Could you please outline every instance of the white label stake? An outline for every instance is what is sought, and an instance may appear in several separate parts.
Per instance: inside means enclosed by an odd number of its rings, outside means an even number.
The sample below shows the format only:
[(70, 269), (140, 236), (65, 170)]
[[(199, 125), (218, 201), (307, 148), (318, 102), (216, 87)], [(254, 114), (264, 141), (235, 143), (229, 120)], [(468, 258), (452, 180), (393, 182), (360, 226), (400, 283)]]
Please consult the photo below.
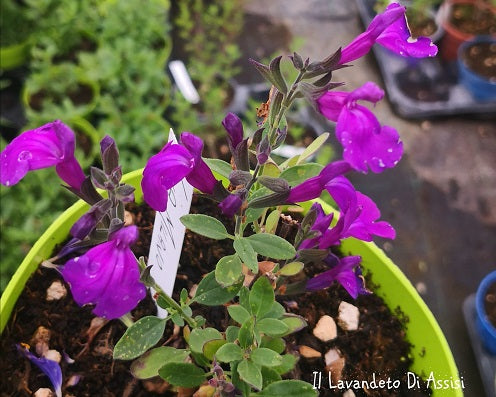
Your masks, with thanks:
[[(170, 296), (172, 295), (185, 233), (185, 226), (180, 222), (180, 217), (189, 213), (193, 192), (193, 188), (184, 178), (180, 183), (168, 191), (168, 202), (166, 211), (162, 212), (157, 211), (154, 224), (148, 260), (148, 265), (152, 265), (151, 275), (162, 290)], [(163, 309), (158, 306), (158, 316), (165, 317), (168, 313)], [(169, 133), (169, 141), (177, 142), (172, 128)]]

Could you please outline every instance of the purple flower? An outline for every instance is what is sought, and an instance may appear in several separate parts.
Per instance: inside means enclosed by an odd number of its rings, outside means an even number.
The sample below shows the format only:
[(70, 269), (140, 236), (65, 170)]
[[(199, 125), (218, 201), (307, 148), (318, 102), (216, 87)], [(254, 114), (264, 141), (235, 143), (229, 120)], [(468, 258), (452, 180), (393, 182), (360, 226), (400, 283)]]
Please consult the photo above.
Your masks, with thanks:
[(382, 221), (377, 221), (381, 215), (377, 205), (367, 196), (357, 191), (357, 204), (359, 211), (358, 215), (343, 234), (342, 237), (354, 237), (364, 241), (372, 241), (374, 235), (389, 239), (393, 239), (396, 237), (396, 233), (393, 227), (388, 222)]
[(369, 167), (372, 172), (379, 173), (396, 165), (402, 156), (403, 146), (398, 133), (394, 128), (387, 126), (381, 126), (372, 112), (364, 106), (357, 104), (357, 100), (364, 100), (375, 103), (382, 99), (384, 93), (375, 83), (369, 82), (351, 92), (327, 92), (316, 101), (320, 112), (329, 119), (336, 122), (336, 136), (344, 148), (343, 157), (355, 170), (367, 173)]
[(143, 198), (152, 208), (158, 211), (164, 211), (167, 207), (168, 195), (168, 191), (190, 173), (194, 166), (194, 158), (188, 150), (180, 145), (169, 142), (160, 152), (149, 159), (143, 171), (143, 178), (141, 184), (143, 192)]
[(325, 262), (332, 267), (331, 269), (317, 275), (307, 281), (306, 289), (312, 291), (323, 289), (331, 286), (334, 281), (338, 281), (355, 300), (359, 293), (363, 293), (363, 282), (357, 273), (353, 270), (358, 267), (361, 260), (361, 256), (350, 256), (339, 259), (338, 257), (330, 253)]
[(423, 37), (412, 39), (411, 34), (408, 28), (405, 14), (406, 8), (396, 3), (391, 3), (383, 13), (376, 15), (369, 25), (366, 31), (358, 36), (342, 50), (341, 55), (340, 63), (344, 64), (360, 58), (369, 52), (375, 42), (402, 56), (421, 58), (429, 56), (435, 56), (437, 53), (437, 48), (429, 38)]
[(62, 383), (62, 372), (60, 366), (56, 361), (48, 359), (44, 357), (37, 357), (32, 353), (22, 344), (20, 345), (16, 345), (17, 350), (27, 358), (34, 364), (46, 375), (47, 375), (54, 388), (57, 397), (62, 397), (62, 393), (61, 389)]
[(231, 194), (225, 198), (218, 206), (222, 211), (224, 215), (233, 217), (237, 212), (243, 203), (243, 200), (239, 195), (235, 194)]
[(181, 135), (181, 144), (193, 155), (194, 161), (194, 166), (190, 173), (186, 177), (187, 181), (194, 187), (204, 193), (212, 194), (218, 181), (215, 178), (212, 172), (201, 156), (203, 148), (203, 142), (200, 138), (189, 132), (183, 132)]
[(329, 228), (333, 218), (333, 213), (326, 215), (323, 210), (321, 205), (318, 203), (314, 203), (310, 209), (317, 212), (317, 216), (315, 221), (311, 228), (312, 231), (317, 231), (321, 234), (313, 238), (302, 241), (298, 249), (310, 249), (315, 247), (319, 242), (320, 238)]
[(286, 201), (292, 203), (307, 201), (319, 197), (322, 192), (325, 188), (326, 184), (336, 177), (345, 173), (351, 169), (350, 165), (345, 161), (337, 161), (327, 165), (317, 176), (311, 178), (292, 188)]
[(181, 134), (181, 144), (177, 144), (170, 142), (157, 154), (151, 157), (148, 161), (143, 172), (143, 178), (141, 184), (143, 190), (144, 200), (154, 209), (158, 211), (165, 211), (167, 207), (168, 194), (168, 190), (180, 182), (184, 177), (193, 186), (204, 193), (212, 194), (218, 182), (215, 178), (212, 172), (201, 156), (203, 145), (202, 140), (193, 134), (186, 132)]
[(56, 120), (33, 130), (26, 131), (12, 140), (0, 154), (1, 171), (0, 176), (0, 182), (6, 186), (16, 185), (29, 171), (46, 168), (54, 166), (59, 177), (72, 188), (79, 190), (85, 178), (80, 165), (74, 157), (75, 145), (75, 136), (72, 130), (60, 121)]
[(228, 134), (227, 139), (228, 137), (228, 142), (231, 152), (233, 153), (238, 145), (242, 142), (244, 134), (243, 130), (243, 126), (241, 121), (238, 116), (233, 113), (228, 113), (222, 122), (222, 124), (226, 130)]
[(129, 247), (138, 239), (138, 228), (133, 225), (121, 229), (109, 235), (109, 241), (95, 246), (83, 255), (70, 260), (63, 267), (62, 274), (66, 282), (70, 284), (74, 299), (79, 305), (92, 304), (96, 305), (93, 311), (95, 315), (111, 319), (118, 318), (132, 310), (146, 294), (146, 288), (140, 281), (140, 275), (137, 260)]

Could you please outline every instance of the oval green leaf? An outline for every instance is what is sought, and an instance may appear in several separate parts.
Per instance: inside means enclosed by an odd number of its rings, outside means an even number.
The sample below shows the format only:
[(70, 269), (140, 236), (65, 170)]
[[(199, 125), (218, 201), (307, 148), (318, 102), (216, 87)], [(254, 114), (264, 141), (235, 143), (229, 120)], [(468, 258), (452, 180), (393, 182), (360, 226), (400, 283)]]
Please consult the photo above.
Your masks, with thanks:
[(279, 274), (283, 276), (292, 276), (298, 274), (304, 267), (304, 263), (300, 262), (295, 261), (297, 262), (292, 262), (286, 265), (282, 268), (280, 269)]
[(272, 318), (265, 318), (258, 321), (256, 325), (257, 331), (273, 337), (281, 336), (285, 335), (289, 333), (289, 327), (284, 321)]
[(266, 256), (275, 259), (291, 259), (295, 257), (296, 251), (292, 244), (280, 237), (272, 234), (264, 233), (256, 234), (247, 237), (249, 242), (257, 253), (263, 256)]
[(237, 322), (241, 324), (245, 323), (251, 316), (249, 312), (243, 307), (240, 305), (232, 305), (227, 308), (230, 317), (233, 319)]
[(161, 346), (147, 352), (132, 363), (130, 369), (133, 376), (139, 379), (148, 379), (157, 376), (160, 368), (165, 364), (169, 362), (183, 362), (189, 355), (188, 351), (182, 349), (178, 349), (167, 346)]
[(254, 283), (250, 292), (249, 297), (249, 301), (251, 312), (254, 315), (258, 318), (270, 311), (275, 300), (274, 291), (269, 281), (266, 277), (261, 277)]
[(195, 387), (201, 385), (205, 380), (206, 374), (202, 369), (191, 363), (181, 363), (171, 362), (166, 364), (159, 369), (159, 376), (174, 386), (187, 387)]
[(241, 360), (243, 357), (243, 351), (237, 344), (233, 343), (226, 343), (218, 349), (215, 355), (216, 359), (222, 362), (231, 362)]
[(282, 380), (271, 384), (264, 388), (257, 396), (268, 397), (279, 397), (283, 396), (288, 397), (317, 397), (317, 392), (310, 383), (298, 380)]
[(259, 390), (262, 388), (262, 376), (260, 367), (251, 361), (246, 359), (245, 361), (240, 362), (237, 369), (240, 379), (247, 383), (253, 387)]
[(233, 246), (236, 252), (241, 260), (253, 273), (258, 274), (258, 263), (257, 254), (250, 243), (246, 238), (237, 238), (234, 242)]
[(218, 283), (215, 278), (215, 272), (211, 272), (204, 277), (199, 284), (193, 300), (204, 305), (211, 306), (216, 306), (224, 304), (234, 298), (242, 286), (242, 279), (237, 283), (226, 288)]
[(191, 331), (188, 343), (192, 351), (199, 353), (203, 353), (203, 346), (206, 342), (217, 339), (222, 339), (222, 335), (217, 329), (213, 328), (208, 328), (202, 329), (198, 328)]
[(271, 367), (280, 366), (282, 363), (282, 358), (279, 354), (272, 350), (267, 348), (257, 348), (252, 351), (250, 357), (256, 365)]
[(166, 325), (166, 320), (153, 316), (148, 316), (142, 318), (129, 327), (121, 338), (114, 347), (113, 356), (114, 359), (129, 360), (133, 359), (144, 353), (158, 342), (162, 336)]
[(218, 240), (227, 238), (230, 236), (227, 231), (224, 225), (217, 219), (210, 216), (205, 215), (201, 214), (188, 214), (181, 217), (180, 219), (184, 226), (190, 230), (194, 232), (203, 236)]

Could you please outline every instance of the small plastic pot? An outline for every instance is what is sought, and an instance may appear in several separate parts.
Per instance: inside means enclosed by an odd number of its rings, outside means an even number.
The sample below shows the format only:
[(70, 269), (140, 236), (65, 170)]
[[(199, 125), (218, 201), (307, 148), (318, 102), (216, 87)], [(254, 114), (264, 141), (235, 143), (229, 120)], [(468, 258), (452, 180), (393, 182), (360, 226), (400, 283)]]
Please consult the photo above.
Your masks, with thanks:
[(490, 43), (491, 46), (496, 44), (496, 38), (489, 36), (480, 36), (462, 44), (458, 50), (458, 58), (457, 63), (458, 65), (459, 79), (462, 84), (472, 95), (477, 101), (485, 101), (496, 100), (496, 79), (491, 80), (477, 73), (473, 70), (469, 68), (464, 59), (465, 55), (471, 46), (481, 43)]
[(493, 271), (486, 276), (481, 282), (476, 293), (476, 324), (482, 343), (488, 352), (493, 355), (496, 355), (496, 329), (488, 319), (485, 307), (485, 300), (486, 294), (490, 286), (496, 282), (496, 271)]

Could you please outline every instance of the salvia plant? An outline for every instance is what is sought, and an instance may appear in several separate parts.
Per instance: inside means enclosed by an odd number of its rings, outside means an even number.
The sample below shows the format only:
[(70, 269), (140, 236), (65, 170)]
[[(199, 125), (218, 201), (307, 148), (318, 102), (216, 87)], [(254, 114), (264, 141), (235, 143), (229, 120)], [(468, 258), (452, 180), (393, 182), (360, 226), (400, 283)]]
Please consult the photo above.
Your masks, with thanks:
[[(315, 396), (316, 392), (309, 383), (283, 377), (296, 365), (297, 357), (286, 351), (284, 337), (307, 326), (304, 318), (287, 312), (277, 299), (278, 295), (324, 289), (337, 281), (354, 297), (368, 292), (364, 284), (358, 256), (337, 257), (331, 249), (349, 236), (370, 242), (374, 235), (393, 239), (396, 233), (390, 224), (380, 220), (380, 211), (369, 197), (356, 190), (344, 174), (353, 171), (379, 173), (396, 165), (402, 156), (403, 148), (397, 130), (379, 122), (372, 112), (359, 102), (377, 103), (385, 93), (371, 81), (351, 91), (338, 91), (342, 83), (332, 81), (332, 73), (364, 55), (377, 43), (402, 56), (418, 57), (435, 56), (437, 49), (428, 38), (412, 39), (407, 28), (404, 7), (394, 3), (373, 19), (368, 28), (348, 45), (321, 61), (311, 62), (296, 53), (289, 57), (298, 75), (289, 83), (280, 70), (281, 57), (274, 58), (268, 66), (252, 60), (253, 65), (272, 85), (270, 97), (260, 113), (259, 129), (246, 138), (241, 120), (235, 114), (227, 114), (222, 123), (232, 155), (231, 163), (202, 158), (203, 141), (192, 133), (183, 132), (178, 143), (170, 142), (146, 163), (141, 184), (145, 202), (158, 211), (166, 210), (169, 190), (184, 179), (202, 194), (216, 202), (224, 214), (233, 217), (235, 226), (232, 235), (218, 219), (202, 214), (188, 214), (180, 219), (193, 232), (218, 240), (231, 239), (235, 253), (220, 259), (214, 271), (204, 276), (191, 299), (188, 290), (182, 290), (178, 303), (166, 294), (153, 279), (144, 258), (136, 259), (129, 247), (138, 239), (138, 227), (124, 225), (124, 204), (133, 200), (133, 188), (121, 182), (122, 172), (115, 143), (108, 135), (101, 141), (102, 169), (93, 167), (89, 176), (84, 175), (74, 155), (74, 134), (64, 123), (56, 121), (22, 134), (11, 142), (1, 154), (1, 184), (15, 185), (29, 171), (53, 166), (68, 189), (90, 204), (90, 209), (71, 227), (72, 238), (57, 256), (60, 261), (70, 252), (78, 254), (58, 268), (79, 305), (93, 304), (95, 315), (111, 319), (121, 319), (129, 327), (114, 349), (114, 359), (133, 360), (134, 375), (139, 378), (161, 377), (174, 386), (197, 387), (206, 395), (225, 396)], [(302, 154), (278, 164), (271, 159), (271, 152), (284, 142), (287, 132), (285, 115), (295, 99), (305, 98), (317, 111), (336, 123), (335, 136), (343, 148), (343, 158), (324, 166), (306, 161), (327, 139), (328, 134), (321, 135)], [(314, 203), (300, 222), (293, 243), (275, 233), (284, 207), (317, 198), (326, 190), (336, 203), (337, 213), (326, 214), (318, 203)], [(204, 317), (193, 314), (192, 303), (210, 306), (226, 305), (231, 322), (224, 330), (209, 327)], [(167, 317), (146, 316), (134, 323), (129, 313), (145, 296), (148, 287), (153, 287), (157, 304), (168, 311)], [(26, 346), (20, 344), (18, 350), (48, 374), (60, 396), (62, 378), (59, 366), (30, 352)], [(154, 347), (162, 337), (168, 320), (182, 328), (186, 348), (178, 349), (167, 346)], [(325, 264), (328, 270), (304, 281), (292, 284), (289, 280), (311, 262)], [(246, 283), (244, 266), (256, 276), (251, 283)]]

